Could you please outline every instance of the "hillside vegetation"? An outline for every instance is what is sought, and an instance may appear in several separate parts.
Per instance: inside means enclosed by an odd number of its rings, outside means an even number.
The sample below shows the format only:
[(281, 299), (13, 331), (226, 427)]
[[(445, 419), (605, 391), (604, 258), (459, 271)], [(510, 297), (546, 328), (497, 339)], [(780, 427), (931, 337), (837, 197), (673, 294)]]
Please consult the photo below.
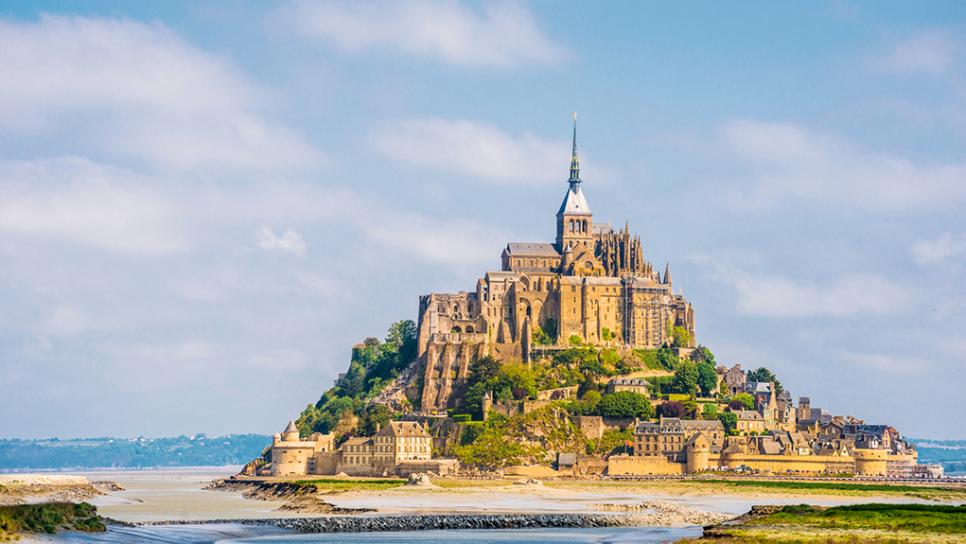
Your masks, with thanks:
[(56, 503), (4, 506), (0, 506), (0, 541), (18, 540), (23, 533), (39, 533), (52, 534), (60, 530), (70, 530), (90, 532), (99, 532), (107, 530), (94, 506), (88, 503), (73, 503), (62, 502)]
[(369, 402), (393, 380), (399, 376), (402, 370), (416, 360), (416, 324), (408, 319), (392, 324), (384, 341), (371, 337), (354, 348), (347, 372), (338, 379), (334, 387), (324, 392), (316, 404), (307, 406), (297, 420), (297, 424), (303, 436), (318, 432), (324, 433), (333, 432), (340, 438), (349, 435), (372, 435), (377, 425), (385, 424), (393, 414), (386, 405)]
[[(718, 411), (721, 400), (713, 353), (702, 345), (681, 359), (672, 345), (650, 350), (622, 350), (608, 345), (591, 346), (572, 336), (566, 348), (538, 350), (534, 362), (500, 362), (488, 356), (470, 361), (468, 380), (458, 382), (449, 400), (450, 419), (433, 422), (432, 433), (438, 437), (436, 455), (458, 457), (464, 466), (491, 469), (522, 463), (548, 463), (552, 452), (604, 455), (626, 450), (633, 438), (629, 430), (607, 430), (600, 439), (588, 440), (578, 428), (577, 416), (597, 415), (614, 419), (653, 418), (657, 416), (720, 419), (728, 431), (734, 430), (736, 419), (734, 413)], [(349, 436), (369, 436), (388, 421), (416, 411), (421, 397), (422, 375), (417, 362), (416, 324), (405, 319), (391, 325), (383, 341), (373, 337), (354, 347), (347, 371), (312, 405), (307, 406), (296, 422), (304, 437), (314, 432), (335, 434), (338, 443)], [(646, 375), (650, 388), (645, 392), (606, 390), (606, 383), (613, 377)], [(750, 378), (777, 382), (774, 374), (763, 368), (748, 373)], [(542, 391), (556, 391), (551, 400), (529, 405), (526, 415), (521, 408), (524, 402), (537, 402)], [(482, 408), (485, 395), (490, 395), (494, 408), (485, 418)], [(665, 401), (656, 413), (650, 397), (661, 396)], [(722, 402), (746, 403), (752, 400), (749, 394)]]
[(923, 543), (963, 542), (966, 538), (966, 506), (907, 504), (860, 504), (827, 508), (807, 505), (792, 505), (780, 507), (755, 507), (751, 513), (739, 519), (740, 523), (719, 526), (706, 529), (704, 537), (696, 541), (723, 544), (743, 542), (802, 543)]

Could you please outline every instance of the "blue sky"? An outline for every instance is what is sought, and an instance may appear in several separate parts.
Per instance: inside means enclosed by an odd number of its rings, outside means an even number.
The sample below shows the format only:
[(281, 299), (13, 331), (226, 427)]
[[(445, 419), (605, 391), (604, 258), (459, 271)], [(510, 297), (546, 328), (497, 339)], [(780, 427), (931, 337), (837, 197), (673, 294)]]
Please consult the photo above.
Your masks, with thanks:
[(578, 110), (583, 179), (597, 221), (630, 222), (653, 263), (671, 262), (675, 283), (695, 305), (699, 341), (711, 347), (722, 363), (772, 367), (795, 396), (804, 395), (831, 411), (895, 425), (907, 435), (966, 439), (966, 219), (966, 7), (960, 2), (876, 3), (839, 2), (657, 5), (639, 2), (589, 3), (27, 2), (0, 5), (0, 405), (3, 436), (169, 435), (183, 433), (273, 432), (320, 394), (346, 365), (352, 344), (416, 313), (420, 293), (474, 288), (477, 276), (496, 267), (506, 241), (550, 241), (568, 173), (570, 112)]

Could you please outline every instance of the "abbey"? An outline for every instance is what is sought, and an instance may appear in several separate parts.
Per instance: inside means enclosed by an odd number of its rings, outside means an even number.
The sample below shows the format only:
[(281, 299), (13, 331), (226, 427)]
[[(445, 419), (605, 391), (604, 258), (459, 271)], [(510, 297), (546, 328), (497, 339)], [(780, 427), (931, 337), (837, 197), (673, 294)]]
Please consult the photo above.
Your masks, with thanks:
[(455, 384), (468, 378), (470, 361), (488, 354), (502, 361), (529, 361), (538, 353), (569, 346), (574, 336), (584, 344), (630, 348), (656, 348), (671, 342), (673, 329), (680, 327), (689, 332), (689, 347), (694, 347), (694, 314), (691, 304), (680, 294), (673, 294), (670, 267), (666, 265), (663, 276), (645, 259), (640, 238), (631, 234), (628, 226), (615, 231), (610, 224), (596, 224), (582, 185), (576, 140), (575, 116), (572, 154), (567, 191), (556, 215), (556, 237), (553, 243), (509, 243), (503, 251), (501, 271), (488, 272), (477, 282), (475, 292), (435, 293), (419, 297), (418, 350), (424, 381), (421, 408), (425, 414), (446, 408)]

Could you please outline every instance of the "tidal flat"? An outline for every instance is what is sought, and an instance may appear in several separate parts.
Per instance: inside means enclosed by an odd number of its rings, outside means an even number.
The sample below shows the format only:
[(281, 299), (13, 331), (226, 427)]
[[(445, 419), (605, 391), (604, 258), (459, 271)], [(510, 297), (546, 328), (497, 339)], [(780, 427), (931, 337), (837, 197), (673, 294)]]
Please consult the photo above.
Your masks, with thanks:
[[(585, 514), (633, 512), (644, 503), (662, 503), (698, 512), (740, 516), (756, 505), (794, 506), (804, 502), (817, 506), (840, 506), (874, 502), (892, 504), (964, 503), (966, 492), (955, 486), (872, 487), (867, 485), (845, 489), (823, 485), (785, 487), (751, 481), (736, 486), (732, 481), (636, 481), (552, 480), (534, 482), (506, 479), (482, 480), (438, 479), (426, 487), (404, 485), (393, 479), (342, 479), (329, 477), (291, 480), (315, 487), (320, 499), (338, 508), (372, 510), (369, 516), (409, 516), (435, 514), (497, 515), (502, 514)], [(85, 473), (91, 479), (116, 481), (120, 488), (92, 499), (102, 516), (139, 525), (134, 527), (111, 526), (102, 534), (65, 533), (52, 538), (57, 542), (128, 542), (144, 540), (185, 544), (221, 541), (232, 542), (255, 538), (275, 542), (502, 542), (520, 538), (519, 542), (665, 542), (701, 536), (701, 522), (690, 522), (684, 517), (667, 517), (648, 527), (472, 530), (300, 535), (268, 524), (251, 524), (252, 520), (302, 519), (310, 514), (287, 509), (285, 500), (245, 498), (243, 489), (207, 490), (212, 481), (227, 478), (237, 471), (236, 466), (214, 469), (120, 471)]]

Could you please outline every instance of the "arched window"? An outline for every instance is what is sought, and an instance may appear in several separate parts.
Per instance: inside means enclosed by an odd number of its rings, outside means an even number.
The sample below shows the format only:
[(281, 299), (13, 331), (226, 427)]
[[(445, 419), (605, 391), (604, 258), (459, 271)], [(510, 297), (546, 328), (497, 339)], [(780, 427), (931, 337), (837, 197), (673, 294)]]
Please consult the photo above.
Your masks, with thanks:
[(575, 224), (574, 220), (571, 219), (569, 222), (569, 226), (570, 232), (574, 232), (575, 230)]
[(586, 233), (588, 230), (588, 224), (587, 220), (583, 220), (583, 224), (582, 231)]
[(462, 332), (460, 327), (458, 326), (454, 326), (451, 330), (452, 333), (457, 333), (457, 334)]
[(467, 326), (465, 332), (468, 333), (474, 333), (474, 328), (471, 326)]

